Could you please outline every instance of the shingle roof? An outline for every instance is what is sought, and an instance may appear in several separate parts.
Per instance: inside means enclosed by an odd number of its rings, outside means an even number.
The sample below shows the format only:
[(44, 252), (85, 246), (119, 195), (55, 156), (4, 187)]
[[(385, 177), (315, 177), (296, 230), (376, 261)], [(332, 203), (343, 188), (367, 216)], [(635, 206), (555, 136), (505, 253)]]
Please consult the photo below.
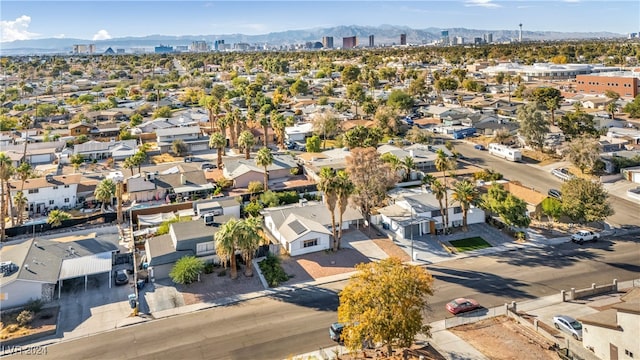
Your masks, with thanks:
[[(53, 176), (48, 180), (46, 177), (38, 178), (27, 179), (24, 184), (24, 190), (34, 189), (38, 189), (56, 186), (62, 186), (67, 185), (80, 184), (82, 179), (82, 174), (72, 174), (70, 175), (65, 175)], [(10, 187), (13, 189), (19, 189), (21, 185), (21, 180), (10, 181)]]
[[(331, 217), (330, 213), (324, 204), (312, 202), (302, 206), (297, 204), (288, 206), (263, 209), (266, 214), (271, 217), (276, 227), (279, 228), (283, 225), (290, 214), (296, 214), (297, 219), (309, 219), (323, 226), (331, 226)], [(348, 206), (343, 216), (343, 221), (351, 221), (361, 219), (363, 218), (358, 209)]]

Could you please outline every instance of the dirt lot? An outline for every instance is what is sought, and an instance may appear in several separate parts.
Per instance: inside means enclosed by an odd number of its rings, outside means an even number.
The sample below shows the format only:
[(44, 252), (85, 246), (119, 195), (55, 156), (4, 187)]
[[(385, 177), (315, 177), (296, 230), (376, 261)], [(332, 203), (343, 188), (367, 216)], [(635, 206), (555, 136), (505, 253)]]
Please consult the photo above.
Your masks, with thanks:
[[(207, 302), (240, 294), (244, 294), (264, 290), (258, 276), (255, 272), (253, 277), (245, 277), (243, 269), (239, 270), (237, 279), (231, 280), (228, 270), (218, 268), (211, 274), (202, 274), (200, 282), (196, 282), (188, 285), (176, 285), (177, 290), (182, 294), (184, 300), (184, 304), (188, 305), (201, 302)], [(220, 276), (219, 275), (224, 271), (224, 275)]]
[(537, 337), (532, 337), (533, 334), (527, 329), (505, 317), (499, 317), (485, 320), (472, 324), (465, 325), (450, 329), (455, 334), (469, 343), (486, 356), (491, 359), (502, 359), (506, 360), (510, 359), (529, 360), (558, 359), (555, 352), (547, 349), (548, 344), (536, 341)]
[(57, 320), (59, 307), (54, 307), (44, 308), (35, 314), (34, 319), (30, 324), (25, 327), (21, 327), (17, 325), (16, 317), (20, 312), (4, 313), (2, 315), (2, 320), (0, 323), (0, 340), (6, 340), (34, 334), (40, 333), (55, 329)]

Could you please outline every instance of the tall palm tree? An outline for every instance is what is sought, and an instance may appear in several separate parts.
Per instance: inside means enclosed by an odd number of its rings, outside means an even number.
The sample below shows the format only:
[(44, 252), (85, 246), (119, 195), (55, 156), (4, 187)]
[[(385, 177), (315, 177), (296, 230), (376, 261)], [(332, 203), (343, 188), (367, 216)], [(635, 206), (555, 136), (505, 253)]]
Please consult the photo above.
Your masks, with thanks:
[(342, 232), (343, 214), (345, 213), (351, 194), (353, 194), (355, 190), (355, 186), (349, 177), (347, 172), (343, 170), (339, 170), (337, 174), (336, 184), (337, 183), (336, 190), (337, 202), (339, 209), (338, 232), (338, 238), (336, 242), (334, 242), (335, 247), (333, 251), (337, 251), (341, 246)]
[[(227, 113), (227, 114), (220, 119), (219, 118), (218, 124), (220, 129), (220, 133), (225, 139), (225, 146), (226, 144), (226, 132), (227, 128), (231, 126), (232, 117), (231, 113)], [(225, 149), (223, 146), (222, 150), (222, 154), (225, 155)]]
[(444, 230), (446, 234), (448, 230), (449, 219), (448, 214), (448, 193), (447, 176), (447, 172), (455, 168), (454, 160), (450, 159), (444, 152), (441, 148), (436, 152), (437, 156), (435, 162), (435, 166), (438, 171), (442, 171), (443, 175), (443, 181), (442, 183), (445, 189), (444, 194), (444, 207), (445, 205), (443, 216), (444, 226)]
[(446, 210), (444, 206), (443, 200), (445, 196), (446, 192), (446, 188), (440, 180), (436, 179), (430, 185), (431, 190), (438, 201), (440, 208), (441, 215), (443, 219), (443, 222), (446, 217)]
[[(4, 152), (0, 152), (0, 222), (0, 240), (4, 241), (5, 237), (6, 215), (8, 210), (12, 209), (11, 198), (9, 195), (10, 191), (8, 181), (10, 179), (14, 172), (12, 161)], [(13, 216), (11, 220), (13, 225)]]
[(478, 199), (479, 195), (478, 191), (475, 186), (471, 181), (465, 179), (465, 180), (457, 182), (454, 186), (454, 191), (452, 195), (453, 200), (459, 203), (461, 207), (463, 214), (463, 227), (464, 231), (467, 231), (467, 218), (468, 212), (470, 205), (475, 203)]
[(235, 255), (237, 246), (237, 238), (241, 235), (240, 231), (242, 230), (240, 220), (232, 219), (225, 223), (220, 227), (219, 231), (214, 234), (214, 238), (216, 253), (226, 266), (228, 260), (230, 263), (230, 273), (231, 279), (236, 279), (237, 277), (236, 259)]
[(17, 211), (18, 222), (19, 226), (23, 224), (23, 216), (28, 200), (24, 194), (23, 191), (18, 191), (14, 197), (14, 204)]
[(209, 148), (215, 148), (217, 152), (217, 165), (220, 169), (222, 165), (222, 160), (223, 150), (226, 145), (226, 138), (223, 134), (219, 132), (215, 132), (210, 135), (209, 144)]
[(409, 181), (410, 179), (411, 171), (416, 168), (416, 165), (414, 160), (412, 156), (407, 156), (401, 161), (401, 165), (404, 171), (404, 175), (405, 181)]
[(270, 149), (266, 147), (263, 147), (257, 152), (255, 160), (257, 165), (264, 168), (264, 190), (267, 191), (268, 189), (268, 183), (269, 175), (267, 170), (268, 166), (272, 165), (274, 160), (273, 155)]
[(252, 260), (263, 239), (261, 233), (262, 225), (262, 221), (260, 217), (253, 217), (253, 216), (241, 221), (242, 236), (238, 237), (237, 245), (243, 256), (246, 265), (245, 270), (245, 276), (249, 277), (253, 276)]
[(200, 98), (199, 104), (204, 107), (208, 110), (208, 118), (210, 125), (210, 133), (213, 134), (217, 126), (217, 117), (220, 110), (220, 106), (219, 102), (217, 98), (213, 96), (204, 96)]
[(249, 131), (245, 130), (240, 133), (240, 134), (238, 138), (238, 145), (240, 149), (244, 150), (245, 154), (245, 159), (249, 159), (250, 157), (250, 151), (253, 145), (255, 145), (255, 138), (253, 134)]
[(338, 199), (337, 194), (337, 178), (335, 170), (331, 168), (325, 167), (320, 170), (318, 185), (318, 190), (322, 191), (325, 204), (331, 215), (331, 220), (333, 240), (333, 249), (337, 249), (337, 239), (338, 239), (336, 231), (335, 215), (335, 211)]
[(101, 209), (104, 213), (105, 210), (105, 204), (111, 202), (116, 192), (116, 185), (113, 180), (109, 179), (104, 179), (97, 185), (94, 191), (94, 195), (96, 200), (102, 202)]
[(31, 166), (28, 162), (23, 162), (16, 168), (16, 172), (21, 180), (21, 184), (20, 191), (23, 191), (24, 187), (24, 184), (29, 177), (33, 174), (33, 170)]

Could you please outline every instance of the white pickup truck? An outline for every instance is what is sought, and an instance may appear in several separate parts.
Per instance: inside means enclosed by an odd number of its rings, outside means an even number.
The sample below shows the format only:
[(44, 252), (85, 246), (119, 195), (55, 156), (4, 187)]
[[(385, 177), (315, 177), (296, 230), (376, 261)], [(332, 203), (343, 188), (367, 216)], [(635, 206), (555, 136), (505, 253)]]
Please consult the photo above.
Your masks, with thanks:
[(600, 234), (595, 232), (585, 230), (581, 230), (571, 236), (571, 241), (579, 244), (583, 244), (584, 242), (588, 242), (592, 241), (595, 242), (599, 240), (600, 238)]

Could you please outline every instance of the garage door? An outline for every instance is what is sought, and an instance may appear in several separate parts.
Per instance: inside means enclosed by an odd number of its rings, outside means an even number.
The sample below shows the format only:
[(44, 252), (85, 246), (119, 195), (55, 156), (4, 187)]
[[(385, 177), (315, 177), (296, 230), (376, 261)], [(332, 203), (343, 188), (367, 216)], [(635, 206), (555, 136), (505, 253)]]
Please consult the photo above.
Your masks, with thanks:
[(191, 151), (194, 152), (199, 151), (203, 151), (208, 150), (208, 144), (195, 144), (191, 145)]
[[(412, 235), (412, 233), (414, 238), (420, 236), (420, 224), (413, 224), (415, 225), (407, 226), (405, 228), (405, 233), (404, 238), (406, 239), (410, 239)], [(412, 231), (413, 228), (413, 233)]]
[(33, 164), (50, 163), (51, 161), (51, 155), (49, 154), (41, 154), (39, 155), (32, 155), (31, 157), (31, 161)]

